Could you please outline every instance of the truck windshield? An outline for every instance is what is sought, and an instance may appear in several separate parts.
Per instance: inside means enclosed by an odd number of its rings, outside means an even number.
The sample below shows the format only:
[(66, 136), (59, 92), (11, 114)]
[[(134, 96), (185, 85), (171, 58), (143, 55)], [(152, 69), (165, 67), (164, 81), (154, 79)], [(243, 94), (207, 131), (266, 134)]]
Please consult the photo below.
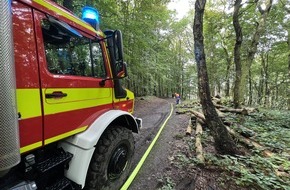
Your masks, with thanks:
[(90, 39), (83, 36), (78, 36), (72, 35), (64, 30), (51, 23), (47, 20), (42, 20), (42, 26), (43, 38), (45, 49), (48, 70), (53, 74), (66, 75), (93, 77), (104, 78), (106, 74), (102, 52), (100, 44), (95, 42), (93, 44)]

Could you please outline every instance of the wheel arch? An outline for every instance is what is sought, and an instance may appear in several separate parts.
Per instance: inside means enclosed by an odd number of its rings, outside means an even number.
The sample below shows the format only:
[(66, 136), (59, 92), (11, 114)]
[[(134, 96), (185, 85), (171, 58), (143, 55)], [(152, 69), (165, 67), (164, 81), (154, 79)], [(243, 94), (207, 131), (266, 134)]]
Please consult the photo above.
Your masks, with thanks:
[(122, 115), (118, 117), (112, 121), (109, 125), (109, 127), (111, 126), (115, 126), (117, 125), (125, 127), (131, 130), (132, 132), (137, 133), (138, 133), (138, 125), (135, 120), (135, 119), (128, 115)]
[(59, 146), (66, 150), (74, 155), (69, 165), (69, 169), (65, 173), (66, 177), (80, 185), (84, 187), (86, 179), (88, 168), (95, 149), (95, 146), (106, 129), (115, 125), (125, 127), (137, 133), (138, 131), (138, 125), (134, 117), (129, 113), (124, 111), (118, 110), (111, 110), (106, 112), (96, 119), (90, 126), (87, 130), (81, 133), (68, 138), (61, 142), (60, 142)]

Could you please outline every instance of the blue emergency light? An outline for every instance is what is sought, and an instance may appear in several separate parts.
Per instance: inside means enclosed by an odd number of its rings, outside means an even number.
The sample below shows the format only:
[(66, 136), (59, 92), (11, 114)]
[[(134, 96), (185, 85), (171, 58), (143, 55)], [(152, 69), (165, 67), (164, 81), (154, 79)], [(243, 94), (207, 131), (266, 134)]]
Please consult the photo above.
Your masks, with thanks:
[(85, 6), (82, 11), (82, 19), (88, 23), (97, 30), (99, 29), (99, 25), (100, 21), (99, 13), (96, 9), (91, 7)]

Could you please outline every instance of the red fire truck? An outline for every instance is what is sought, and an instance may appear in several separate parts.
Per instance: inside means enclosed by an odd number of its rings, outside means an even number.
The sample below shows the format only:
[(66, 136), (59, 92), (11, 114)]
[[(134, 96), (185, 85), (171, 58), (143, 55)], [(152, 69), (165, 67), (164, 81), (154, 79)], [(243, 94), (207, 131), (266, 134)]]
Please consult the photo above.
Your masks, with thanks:
[(0, 75), (1, 79), (0, 88), (0, 189), (32, 189), (119, 189), (129, 175), (131, 160), (134, 150), (133, 132), (138, 133), (142, 120), (133, 116), (134, 98), (133, 93), (122, 87), (121, 79), (127, 76), (126, 65), (123, 61), (122, 35), (120, 31), (100, 31), (99, 26), (99, 15), (96, 9), (89, 7), (83, 9), (82, 20), (65, 8), (49, 0), (0, 0)]

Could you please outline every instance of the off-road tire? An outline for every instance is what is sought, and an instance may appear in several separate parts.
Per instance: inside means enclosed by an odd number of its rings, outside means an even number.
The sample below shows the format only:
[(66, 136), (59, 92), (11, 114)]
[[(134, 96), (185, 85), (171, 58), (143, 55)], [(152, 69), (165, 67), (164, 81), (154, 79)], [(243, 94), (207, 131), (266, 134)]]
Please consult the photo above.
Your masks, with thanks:
[[(114, 126), (107, 129), (101, 137), (97, 145), (94, 153), (88, 170), (86, 182), (85, 189), (92, 190), (119, 190), (127, 178), (129, 174), (131, 166), (132, 157), (134, 152), (134, 141), (132, 131), (126, 128), (118, 126)], [(118, 168), (119, 165), (123, 169)], [(124, 163), (126, 160), (126, 164)]]

